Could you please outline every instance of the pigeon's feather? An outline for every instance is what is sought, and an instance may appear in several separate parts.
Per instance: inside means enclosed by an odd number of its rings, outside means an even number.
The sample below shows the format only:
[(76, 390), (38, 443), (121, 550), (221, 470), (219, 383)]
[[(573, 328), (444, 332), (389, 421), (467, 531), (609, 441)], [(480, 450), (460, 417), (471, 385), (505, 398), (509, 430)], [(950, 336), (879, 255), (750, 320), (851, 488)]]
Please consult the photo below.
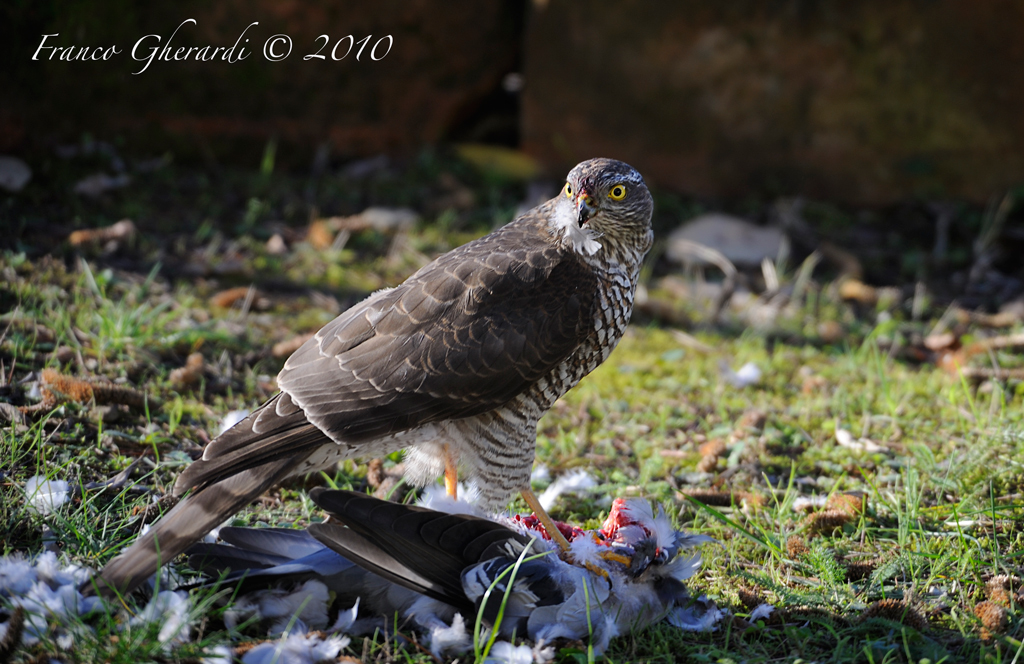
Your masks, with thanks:
[[(552, 543), (529, 535), (542, 535), (518, 519), (504, 519), (510, 526), (473, 516), (447, 514), (415, 506), (392, 504), (354, 492), (316, 489), (311, 496), (318, 505), (346, 518), (348, 525), (331, 522), (309, 526), (310, 535), (293, 536), (275, 529), (230, 529), (228, 537), (241, 545), (258, 545), (257, 557), (321, 547), (319, 551), (274, 567), (232, 572), (227, 581), (241, 584), (242, 593), (270, 584), (296, 589), (301, 583), (316, 579), (332, 591), (344, 608), (360, 597), (359, 614), (391, 625), (395, 614), (432, 634), (451, 621), (456, 610), (472, 621), (481, 609), (486, 623), (495, 624), (501, 608), (502, 618), (497, 628), (502, 637), (518, 636), (547, 641), (554, 638), (589, 639), (599, 654), (615, 635), (641, 628), (668, 615), (674, 624), (712, 626), (720, 614), (712, 602), (691, 599), (681, 579), (699, 564), (699, 557), (649, 556), (645, 548), (657, 537), (679, 541), (684, 549), (695, 543), (678, 530), (670, 538), (648, 508), (635, 500), (617, 500), (607, 522), (599, 533), (577, 530), (573, 540), (604, 551), (609, 546), (598, 541), (614, 529), (617, 553), (638, 557), (644, 567), (592, 557), (608, 578), (558, 558)], [(250, 605), (260, 605), (259, 595), (247, 595), (239, 600)], [(457, 589), (450, 569), (462, 565)], [(215, 545), (224, 550), (224, 560), (236, 546)], [(233, 560), (244, 561), (242, 548)], [(638, 528), (637, 513), (647, 525)]]
[(298, 559), (304, 556), (320, 552), (324, 547), (305, 531), (292, 528), (254, 528), (224, 527), (219, 530), (218, 535), (221, 540), (233, 546), (274, 556), (279, 556), (291, 559)]
[[(319, 580), (332, 590), (344, 592), (354, 588), (353, 581), (365, 577), (365, 573), (352, 562), (338, 555), (318, 542), (304, 530), (291, 531), (306, 536), (315, 547), (312, 551), (305, 547), (307, 552), (295, 558), (273, 556), (244, 549), (244, 545), (208, 544), (195, 544), (187, 550), (189, 566), (205, 574), (223, 586), (237, 587), (240, 594), (285, 584), (297, 586), (311, 579)], [(287, 549), (288, 538), (279, 532), (259, 534), (266, 542), (281, 538), (282, 549)], [(273, 565), (264, 564), (273, 557), (282, 561)], [(263, 529), (238, 529), (258, 532)], [(243, 537), (242, 543), (253, 541)], [(209, 585), (202, 582), (192, 585)], [(353, 594), (353, 601), (359, 594)]]
[[(311, 498), (337, 522), (348, 527), (341, 528), (333, 524), (315, 524), (309, 528), (314, 537), (344, 556), (349, 557), (384, 577), (453, 606), (466, 607), (465, 594), (462, 587), (462, 573), (469, 566), (480, 561), (476, 557), (496, 541), (514, 540), (525, 544), (526, 538), (495, 522), (468, 515), (450, 515), (418, 507), (385, 502), (355, 492), (318, 489), (311, 491)], [(424, 582), (424, 574), (416, 570), (429, 570), (429, 583)]]

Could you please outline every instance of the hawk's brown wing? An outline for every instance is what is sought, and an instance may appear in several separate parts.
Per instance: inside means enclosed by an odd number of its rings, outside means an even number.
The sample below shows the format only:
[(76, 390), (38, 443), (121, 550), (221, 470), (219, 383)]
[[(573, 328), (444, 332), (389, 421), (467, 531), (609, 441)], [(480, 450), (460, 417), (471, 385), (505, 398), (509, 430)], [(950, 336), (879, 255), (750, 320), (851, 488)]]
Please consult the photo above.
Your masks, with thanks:
[(597, 277), (574, 253), (563, 251), (529, 215), (487, 236), (441, 256), (394, 289), (378, 292), (333, 320), (289, 358), (278, 378), (282, 393), (208, 446), (201, 461), (190, 466), (178, 481), (179, 492), (282, 457), (306, 453), (332, 439), (350, 445), (431, 422), (480, 414), (510, 401), (566, 359), (591, 329)]

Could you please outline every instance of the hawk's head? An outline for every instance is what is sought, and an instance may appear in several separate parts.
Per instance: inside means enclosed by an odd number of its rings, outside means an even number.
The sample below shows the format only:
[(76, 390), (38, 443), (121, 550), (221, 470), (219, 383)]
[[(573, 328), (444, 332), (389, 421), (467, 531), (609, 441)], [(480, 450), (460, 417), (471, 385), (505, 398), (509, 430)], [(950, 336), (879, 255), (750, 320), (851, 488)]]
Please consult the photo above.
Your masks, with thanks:
[(566, 227), (565, 232), (577, 249), (592, 255), (603, 245), (611, 243), (625, 249), (645, 254), (651, 243), (651, 218), (653, 210), (653, 199), (641, 175), (625, 162), (609, 159), (599, 158), (581, 162), (569, 172), (558, 203), (558, 217)]

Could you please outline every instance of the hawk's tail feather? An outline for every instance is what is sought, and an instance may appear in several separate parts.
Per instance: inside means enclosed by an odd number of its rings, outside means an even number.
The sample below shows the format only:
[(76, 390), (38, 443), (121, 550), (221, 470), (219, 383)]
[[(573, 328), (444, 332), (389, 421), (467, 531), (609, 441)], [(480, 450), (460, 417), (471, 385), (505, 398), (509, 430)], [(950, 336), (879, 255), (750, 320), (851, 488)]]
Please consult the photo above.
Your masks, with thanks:
[[(190, 489), (203, 489), (207, 485), (218, 483), (242, 471), (271, 467), (280, 462), (298, 458), (302, 460), (324, 445), (335, 444), (324, 433), (306, 419), (302, 413), (293, 414), (273, 423), (277, 427), (269, 433), (253, 428), (254, 415), (265, 411), (261, 409), (213, 441), (204, 452), (204, 456), (183, 470), (175, 484), (174, 495), (181, 495)], [(225, 449), (218, 444), (225, 438), (235, 446)], [(263, 419), (272, 419), (274, 415), (268, 415)]]
[(231, 515), (240, 510), (270, 487), (285, 478), (304, 458), (300, 455), (247, 470), (204, 488), (184, 498), (151, 529), (139, 538), (127, 549), (107, 563), (101, 572), (83, 585), (82, 592), (86, 594), (97, 593), (108, 597), (129, 593), (147, 580), (160, 566), (169, 562)]

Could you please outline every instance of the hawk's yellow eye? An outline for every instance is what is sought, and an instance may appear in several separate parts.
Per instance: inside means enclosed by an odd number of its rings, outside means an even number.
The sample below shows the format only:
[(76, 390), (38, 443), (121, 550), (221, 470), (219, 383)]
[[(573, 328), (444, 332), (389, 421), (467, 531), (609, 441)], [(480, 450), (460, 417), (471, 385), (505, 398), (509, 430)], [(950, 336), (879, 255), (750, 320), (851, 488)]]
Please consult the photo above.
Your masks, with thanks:
[(626, 187), (620, 184), (612, 187), (608, 194), (609, 198), (616, 201), (621, 200), (625, 197), (626, 193)]
[(566, 182), (565, 189), (565, 194), (567, 198), (571, 198), (572, 196), (572, 189), (571, 184), (567, 183)]

